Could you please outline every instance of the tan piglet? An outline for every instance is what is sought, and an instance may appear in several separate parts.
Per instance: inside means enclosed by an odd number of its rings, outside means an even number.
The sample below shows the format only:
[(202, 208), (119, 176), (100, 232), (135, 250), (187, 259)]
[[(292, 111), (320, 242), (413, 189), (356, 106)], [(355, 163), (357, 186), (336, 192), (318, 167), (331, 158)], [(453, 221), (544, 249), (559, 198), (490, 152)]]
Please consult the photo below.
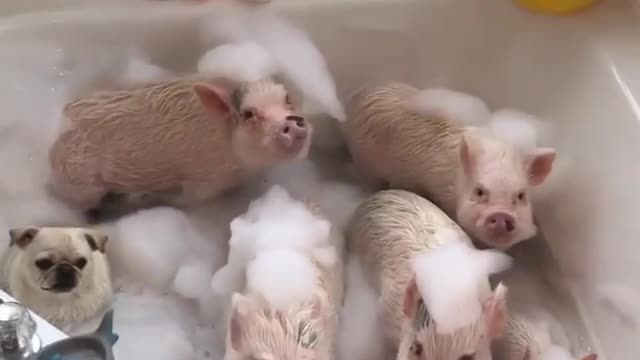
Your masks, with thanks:
[[(428, 289), (422, 288), (424, 271), (418, 271), (416, 259), (449, 246), (462, 246), (465, 250), (481, 256), (508, 258), (505, 254), (474, 250), (469, 239), (456, 224), (431, 202), (415, 194), (402, 190), (386, 190), (377, 193), (365, 200), (356, 211), (347, 234), (349, 251), (357, 256), (370, 285), (379, 295), (379, 307), (384, 335), (389, 350), (397, 354), (397, 360), (421, 359), (426, 360), (484, 360), (491, 359), (490, 346), (492, 339), (501, 335), (506, 317), (506, 287), (500, 283), (495, 290), (491, 291), (486, 273), (462, 273), (462, 278), (477, 279), (486, 285), (485, 292), (476, 294), (475, 290), (469, 293), (445, 301), (445, 308), (431, 300), (437, 296), (447, 296), (451, 288), (438, 289), (439, 294), (429, 293)], [(440, 316), (456, 309), (468, 310), (473, 306), (477, 306), (477, 312), (462, 315), (464, 322), (455, 327), (449, 327), (444, 321), (450, 322), (451, 317)], [(463, 263), (467, 258), (457, 258), (455, 263), (450, 263), (445, 267), (435, 265), (437, 276), (446, 277), (458, 267), (465, 268)], [(456, 303), (461, 303), (469, 306), (456, 307)], [(478, 282), (470, 287), (478, 289)], [(450, 236), (440, 236), (446, 232)]]
[(472, 238), (494, 248), (505, 249), (520, 241), (531, 237), (536, 233), (529, 196), (530, 188), (543, 182), (550, 172), (555, 156), (555, 150), (546, 148), (535, 148), (522, 151), (513, 144), (478, 129), (464, 127), (471, 124), (482, 125), (490, 120), (491, 115), (486, 105), (480, 100), (472, 96), (445, 89), (432, 89), (421, 91), (407, 84), (391, 83), (364, 86), (353, 95), (347, 105), (348, 118), (344, 128), (346, 141), (356, 167), (366, 176), (390, 187), (414, 191), (431, 200), (457, 221)]
[(255, 172), (285, 161), (306, 156), (311, 136), (311, 126), (296, 111), (284, 86), (269, 79), (242, 83), (219, 78), (193, 76), (174, 80), (130, 87), (125, 89), (102, 91), (71, 101), (63, 110), (69, 124), (50, 150), (50, 160), (52, 171), (51, 187), (54, 193), (68, 202), (86, 210), (98, 207), (107, 199), (117, 196), (135, 206), (157, 202), (185, 206), (205, 201), (236, 185)]
[[(322, 247), (321, 255), (288, 248), (269, 250), (256, 256), (255, 260), (247, 266), (247, 288), (241, 293), (234, 293), (231, 298), (231, 303), (225, 360), (262, 359), (301, 360), (331, 360), (336, 358), (336, 339), (339, 311), (343, 301), (344, 291), (343, 271), (344, 241), (341, 233), (333, 226), (327, 240), (329, 247)], [(315, 274), (315, 285), (309, 297), (296, 299), (284, 294), (285, 303), (283, 303), (283, 294), (274, 294), (260, 290), (263, 284), (252, 284), (252, 278), (259, 282), (260, 275), (273, 274), (275, 269), (269, 267), (275, 266), (281, 269), (280, 275), (287, 277), (283, 272), (297, 272), (304, 273), (305, 264), (310, 266), (310, 271)], [(317, 216), (324, 217), (320, 214), (318, 206), (311, 202), (307, 202), (308, 209)], [(273, 277), (265, 281), (285, 281), (284, 278), (274, 280)], [(326, 249), (332, 249), (331, 256), (327, 256)]]

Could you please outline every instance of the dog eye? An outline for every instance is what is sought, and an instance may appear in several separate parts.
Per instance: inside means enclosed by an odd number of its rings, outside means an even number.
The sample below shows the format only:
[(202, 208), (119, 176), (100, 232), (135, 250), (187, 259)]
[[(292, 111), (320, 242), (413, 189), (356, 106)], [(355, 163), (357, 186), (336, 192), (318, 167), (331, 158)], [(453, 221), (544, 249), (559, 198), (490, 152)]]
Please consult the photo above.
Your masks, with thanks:
[(86, 265), (87, 263), (87, 259), (83, 257), (82, 257), (77, 260), (76, 259), (75, 266), (78, 267), (79, 269), (83, 269)]
[(42, 270), (46, 270), (50, 268), (54, 265), (52, 261), (49, 259), (42, 259), (35, 261), (35, 265), (40, 269)]

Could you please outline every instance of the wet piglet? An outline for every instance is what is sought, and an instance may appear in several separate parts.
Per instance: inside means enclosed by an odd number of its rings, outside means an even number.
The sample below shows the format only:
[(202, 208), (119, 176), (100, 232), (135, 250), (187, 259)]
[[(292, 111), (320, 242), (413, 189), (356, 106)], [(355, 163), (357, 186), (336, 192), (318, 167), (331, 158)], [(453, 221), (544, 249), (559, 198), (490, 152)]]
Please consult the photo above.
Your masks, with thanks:
[(402, 190), (387, 190), (376, 193), (363, 202), (355, 212), (347, 233), (349, 251), (358, 258), (368, 282), (378, 293), (382, 326), (389, 350), (397, 353), (397, 360), (439, 360), (464, 359), (491, 360), (490, 348), (491, 342), (502, 334), (507, 314), (506, 304), (507, 288), (500, 283), (492, 292), (487, 275), (502, 270), (510, 264), (510, 257), (495, 250), (476, 250), (469, 239), (456, 224), (431, 202), (415, 194)]
[[(237, 185), (256, 172), (289, 160), (305, 157), (308, 152), (312, 130), (311, 126), (295, 109), (284, 86), (269, 79), (246, 82), (236, 82), (225, 79), (194, 76), (158, 83), (134, 86), (126, 89), (97, 92), (69, 102), (63, 111), (68, 123), (50, 151), (52, 174), (51, 188), (55, 194), (73, 205), (86, 210), (100, 208), (105, 199), (110, 199), (109, 206), (119, 205), (137, 207), (160, 203), (178, 206), (187, 206), (205, 201)], [(108, 194), (118, 194), (116, 205)]]
[(347, 106), (348, 119), (344, 127), (345, 138), (355, 165), (359, 172), (378, 186), (386, 184), (390, 187), (413, 191), (431, 200), (457, 221), (473, 239), (491, 247), (504, 250), (516, 243), (531, 237), (537, 232), (533, 221), (530, 194), (532, 188), (542, 183), (550, 172), (555, 158), (555, 150), (548, 148), (521, 148), (488, 131), (479, 129), (492, 119), (492, 115), (482, 101), (472, 96), (446, 89), (419, 90), (409, 85), (398, 83), (364, 86), (352, 96)]

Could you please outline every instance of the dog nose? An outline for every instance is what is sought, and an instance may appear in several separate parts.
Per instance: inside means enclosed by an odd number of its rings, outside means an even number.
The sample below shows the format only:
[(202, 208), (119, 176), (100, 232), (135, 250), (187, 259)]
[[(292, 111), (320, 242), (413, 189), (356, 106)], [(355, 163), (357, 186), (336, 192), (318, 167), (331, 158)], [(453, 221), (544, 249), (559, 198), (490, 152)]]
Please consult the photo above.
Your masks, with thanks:
[(57, 267), (56, 272), (56, 281), (54, 285), (54, 289), (58, 291), (68, 291), (74, 288), (77, 282), (76, 275), (75, 271), (71, 265), (66, 264), (62, 264)]
[(512, 232), (515, 228), (515, 222), (514, 218), (510, 215), (506, 213), (502, 212), (496, 212), (488, 217), (486, 221), (486, 226), (491, 232), (498, 233), (508, 233)]

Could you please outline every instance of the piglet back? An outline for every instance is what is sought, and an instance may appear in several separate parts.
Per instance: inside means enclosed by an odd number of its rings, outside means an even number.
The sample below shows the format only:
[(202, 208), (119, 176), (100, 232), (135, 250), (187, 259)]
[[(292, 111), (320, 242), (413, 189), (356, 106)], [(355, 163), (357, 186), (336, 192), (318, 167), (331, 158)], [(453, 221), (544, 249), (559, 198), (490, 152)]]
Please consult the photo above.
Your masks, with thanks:
[(167, 82), (155, 83), (116, 90), (100, 91), (72, 101), (63, 109), (70, 125), (67, 131), (61, 135), (51, 152), (52, 168), (70, 181), (85, 182), (89, 179), (100, 184), (94, 184), (124, 191), (157, 191), (178, 186), (181, 179), (201, 180), (211, 178), (211, 168), (201, 164), (216, 164), (221, 167), (233, 168), (233, 164), (229, 164), (231, 121), (224, 119), (228, 114), (216, 119), (206, 112), (193, 89), (196, 78), (186, 78)]
[(410, 85), (396, 82), (368, 85), (361, 88), (352, 95), (347, 107), (348, 119), (344, 126), (344, 136), (351, 155), (356, 166), (363, 174), (373, 178), (386, 181), (391, 187), (413, 191), (427, 197), (452, 214), (455, 207), (454, 189), (456, 172), (459, 164), (457, 155), (461, 137), (462, 127), (447, 114), (438, 112), (428, 113), (421, 112), (415, 105), (415, 98), (419, 93), (418, 89)]
[(413, 256), (426, 250), (435, 248), (441, 245), (442, 238), (435, 236), (437, 232), (443, 229), (449, 229), (462, 234), (461, 238), (467, 238), (459, 227), (440, 209), (430, 201), (416, 194), (402, 190), (384, 190), (374, 194), (364, 201), (355, 211), (347, 234), (349, 250), (357, 254), (365, 267), (365, 273), (372, 274), (374, 283), (379, 283), (382, 278), (400, 276), (406, 277), (409, 272), (409, 259)]

